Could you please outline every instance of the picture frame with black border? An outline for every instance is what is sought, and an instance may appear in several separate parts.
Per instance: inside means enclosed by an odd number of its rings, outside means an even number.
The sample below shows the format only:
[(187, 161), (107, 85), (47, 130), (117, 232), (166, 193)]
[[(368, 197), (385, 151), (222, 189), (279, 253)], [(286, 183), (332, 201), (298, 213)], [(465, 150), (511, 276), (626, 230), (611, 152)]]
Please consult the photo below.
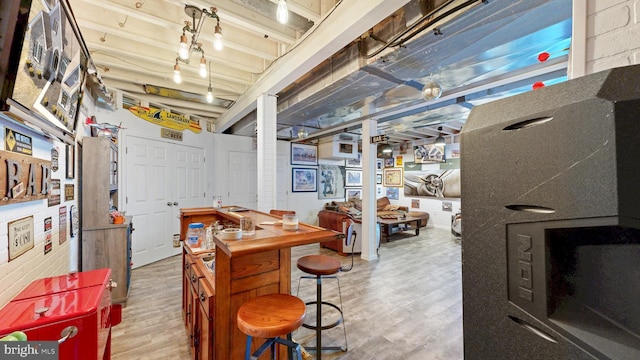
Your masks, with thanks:
[(317, 168), (292, 168), (292, 192), (317, 192)]

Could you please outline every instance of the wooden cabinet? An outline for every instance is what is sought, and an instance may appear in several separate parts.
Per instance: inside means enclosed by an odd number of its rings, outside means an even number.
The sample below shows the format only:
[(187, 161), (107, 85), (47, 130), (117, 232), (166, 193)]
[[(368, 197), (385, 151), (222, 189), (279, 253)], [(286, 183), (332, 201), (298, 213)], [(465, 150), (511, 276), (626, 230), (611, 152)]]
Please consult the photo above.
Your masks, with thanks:
[(111, 224), (109, 214), (111, 206), (117, 206), (118, 180), (118, 147), (107, 138), (85, 137), (83, 141), (82, 168), (82, 219), (81, 270), (84, 271), (107, 267), (112, 269), (112, 279), (117, 283), (117, 287), (112, 291), (112, 302), (117, 303), (122, 303), (126, 301), (130, 284), (131, 264), (131, 238), (133, 227), (131, 218), (127, 217), (124, 224)]
[(204, 264), (200, 259), (205, 256), (209, 256), (208, 252), (196, 254), (192, 253), (185, 248), (183, 252), (183, 316), (193, 359), (202, 360), (214, 359), (214, 340), (213, 336), (214, 326), (214, 309), (215, 301), (214, 292), (212, 288), (213, 280), (213, 274)]

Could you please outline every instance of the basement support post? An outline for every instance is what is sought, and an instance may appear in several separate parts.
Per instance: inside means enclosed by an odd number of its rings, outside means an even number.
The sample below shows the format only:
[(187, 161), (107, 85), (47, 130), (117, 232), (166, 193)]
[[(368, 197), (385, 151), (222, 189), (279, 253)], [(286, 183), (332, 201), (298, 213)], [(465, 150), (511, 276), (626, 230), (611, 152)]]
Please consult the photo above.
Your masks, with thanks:
[(261, 94), (257, 100), (257, 210), (268, 213), (272, 209), (276, 208), (277, 178), (277, 96), (268, 94)]

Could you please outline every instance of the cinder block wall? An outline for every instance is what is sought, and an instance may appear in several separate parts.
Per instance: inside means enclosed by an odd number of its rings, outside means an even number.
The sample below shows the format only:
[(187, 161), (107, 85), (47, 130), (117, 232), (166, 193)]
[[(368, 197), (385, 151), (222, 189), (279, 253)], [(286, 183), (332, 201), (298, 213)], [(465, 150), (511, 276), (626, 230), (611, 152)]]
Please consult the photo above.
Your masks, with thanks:
[[(586, 0), (586, 15), (585, 24), (586, 40), (575, 39), (575, 41), (584, 41), (585, 53), (585, 62), (584, 67), (586, 74), (592, 73), (612, 68), (636, 64), (640, 63), (640, 0)], [(574, 6), (585, 6), (585, 0), (574, 0)], [(580, 21), (580, 18), (573, 21)]]

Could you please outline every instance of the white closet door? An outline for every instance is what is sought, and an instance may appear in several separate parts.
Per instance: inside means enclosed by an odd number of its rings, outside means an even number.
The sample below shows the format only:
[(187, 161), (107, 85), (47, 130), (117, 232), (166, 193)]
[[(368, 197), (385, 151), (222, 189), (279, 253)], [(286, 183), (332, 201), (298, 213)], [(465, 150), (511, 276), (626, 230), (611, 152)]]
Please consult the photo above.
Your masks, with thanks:
[(172, 235), (179, 232), (179, 208), (205, 206), (204, 185), (204, 149), (196, 148), (133, 136), (128, 136), (125, 158), (126, 169), (125, 173), (126, 191), (125, 199), (127, 215), (132, 215), (134, 228), (132, 247), (132, 260), (134, 268), (148, 264), (180, 253), (180, 248), (172, 247)]

